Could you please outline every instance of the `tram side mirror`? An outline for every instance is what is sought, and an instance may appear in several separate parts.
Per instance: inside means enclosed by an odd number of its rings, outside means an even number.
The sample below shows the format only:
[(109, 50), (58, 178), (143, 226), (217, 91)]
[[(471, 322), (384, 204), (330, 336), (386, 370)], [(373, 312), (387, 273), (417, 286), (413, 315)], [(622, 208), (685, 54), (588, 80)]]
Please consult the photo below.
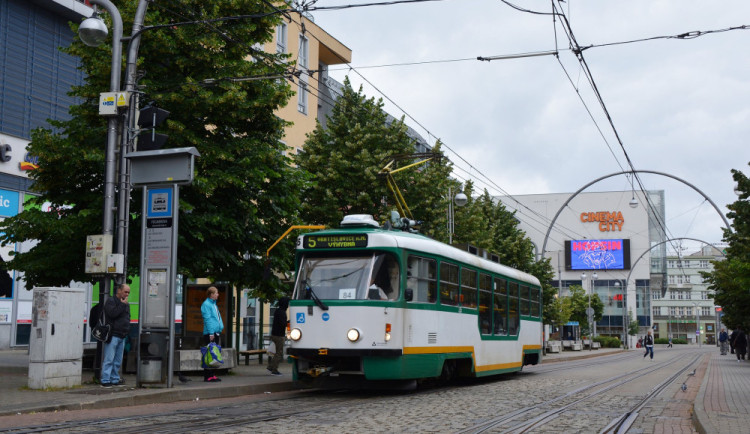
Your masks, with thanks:
[(412, 301), (413, 299), (413, 291), (411, 288), (407, 288), (405, 291), (405, 300), (408, 301)]

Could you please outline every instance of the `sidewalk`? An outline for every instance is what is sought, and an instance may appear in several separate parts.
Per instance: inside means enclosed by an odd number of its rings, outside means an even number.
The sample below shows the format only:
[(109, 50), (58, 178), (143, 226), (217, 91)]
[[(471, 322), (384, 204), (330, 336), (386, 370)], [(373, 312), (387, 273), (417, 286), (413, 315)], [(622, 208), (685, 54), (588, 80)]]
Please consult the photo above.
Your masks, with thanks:
[(283, 376), (272, 376), (266, 369), (267, 358), (264, 357), (264, 364), (259, 366), (257, 357), (251, 358), (248, 366), (244, 366), (244, 356), (239, 365), (228, 374), (220, 376), (221, 382), (205, 383), (201, 375), (188, 376), (191, 381), (182, 384), (175, 376), (171, 390), (164, 387), (135, 388), (136, 380), (135, 374), (124, 374), (125, 386), (105, 389), (93, 382), (93, 370), (83, 370), (81, 387), (58, 390), (33, 390), (28, 388), (28, 355), (26, 350), (0, 350), (0, 416), (24, 413), (87, 409), (96, 409), (191, 400), (221, 398), (263, 393), (293, 390), (291, 364), (283, 362), (279, 369)]
[(707, 370), (694, 404), (693, 420), (697, 430), (702, 433), (735, 433), (748, 432), (750, 428), (750, 361), (746, 360), (738, 362), (735, 354), (729, 354), (721, 356), (717, 350), (711, 355)]

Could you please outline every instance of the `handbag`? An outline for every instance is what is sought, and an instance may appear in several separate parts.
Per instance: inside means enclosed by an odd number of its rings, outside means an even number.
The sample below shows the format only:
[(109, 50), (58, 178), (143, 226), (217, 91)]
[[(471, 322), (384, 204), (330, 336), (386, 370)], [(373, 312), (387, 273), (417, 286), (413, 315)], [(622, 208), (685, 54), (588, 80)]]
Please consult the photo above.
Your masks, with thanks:
[(223, 364), (223, 360), (221, 352), (221, 347), (214, 342), (210, 342), (207, 347), (201, 347), (202, 357), (202, 369), (218, 368)]

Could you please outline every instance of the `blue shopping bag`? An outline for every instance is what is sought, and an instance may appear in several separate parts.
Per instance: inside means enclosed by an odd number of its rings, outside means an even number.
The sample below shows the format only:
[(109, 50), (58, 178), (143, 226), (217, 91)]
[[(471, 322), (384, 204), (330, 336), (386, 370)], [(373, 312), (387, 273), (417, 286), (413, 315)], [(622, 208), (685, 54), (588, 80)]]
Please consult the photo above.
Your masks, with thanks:
[(212, 341), (207, 347), (201, 347), (202, 359), (201, 357), (202, 364), (202, 368), (206, 369), (217, 368), (223, 364), (223, 360), (221, 352), (221, 347)]

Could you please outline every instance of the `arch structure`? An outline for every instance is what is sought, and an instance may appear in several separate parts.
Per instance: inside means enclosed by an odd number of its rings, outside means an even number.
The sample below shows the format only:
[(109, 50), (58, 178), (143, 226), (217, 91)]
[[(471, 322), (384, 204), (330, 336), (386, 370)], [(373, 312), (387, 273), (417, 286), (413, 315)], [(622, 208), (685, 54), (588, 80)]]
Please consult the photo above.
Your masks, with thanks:
[(670, 174), (662, 172), (650, 170), (635, 170), (631, 171), (618, 172), (603, 176), (592, 181), (582, 187), (570, 196), (562, 205), (555, 215), (551, 222), (545, 235), (540, 258), (544, 258), (544, 254), (546, 253), (546, 247), (550, 233), (557, 219), (561, 213), (570, 202), (575, 197), (588, 187), (601, 181), (615, 176), (639, 173), (655, 174), (671, 178), (680, 182), (690, 187), (704, 197), (713, 207), (723, 220), (727, 229), (731, 232), (732, 230), (728, 221), (714, 202), (703, 192), (695, 186), (688, 182), (680, 178)]
[[(627, 318), (627, 296), (629, 289), (629, 285), (631, 276), (636, 264), (648, 253), (654, 248), (673, 241), (682, 240), (690, 240), (699, 242), (709, 246), (713, 246), (712, 244), (700, 239), (685, 237), (679, 237), (677, 238), (672, 238), (655, 244), (645, 251), (631, 264), (631, 268), (625, 280), (625, 284), (623, 302), (623, 319)], [(626, 347), (631, 347), (626, 334), (625, 339), (625, 343)], [(624, 319), (623, 323), (623, 329), (627, 334), (627, 327)], [(652, 297), (648, 294), (649, 299)], [(724, 256), (723, 251), (721, 256)]]

